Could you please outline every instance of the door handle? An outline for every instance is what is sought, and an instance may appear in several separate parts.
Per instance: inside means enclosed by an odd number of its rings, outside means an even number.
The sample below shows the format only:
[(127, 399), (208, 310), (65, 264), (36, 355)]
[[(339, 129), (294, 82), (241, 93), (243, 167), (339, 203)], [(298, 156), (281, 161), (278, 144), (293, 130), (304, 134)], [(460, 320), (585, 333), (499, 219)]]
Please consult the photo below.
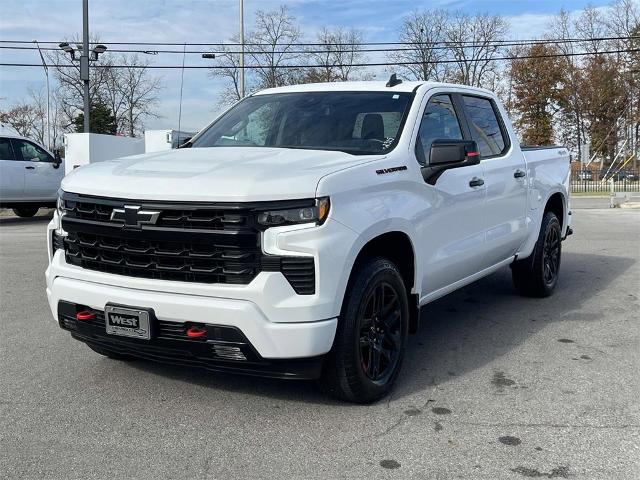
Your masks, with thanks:
[(473, 188), (474, 187), (478, 187), (484, 185), (484, 180), (481, 178), (475, 177), (469, 182), (469, 186)]
[(516, 170), (514, 173), (514, 178), (522, 178), (526, 176), (526, 172), (522, 170)]
[(36, 168), (33, 166), (26, 166), (25, 169), (32, 170)]

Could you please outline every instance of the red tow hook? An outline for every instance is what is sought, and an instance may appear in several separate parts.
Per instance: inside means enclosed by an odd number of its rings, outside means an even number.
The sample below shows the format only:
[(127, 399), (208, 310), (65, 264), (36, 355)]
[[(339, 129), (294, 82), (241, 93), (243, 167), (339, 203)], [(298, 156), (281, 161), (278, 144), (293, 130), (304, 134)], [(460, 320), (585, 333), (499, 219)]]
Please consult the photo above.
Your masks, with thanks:
[(82, 310), (84, 311), (77, 312), (76, 315), (76, 319), (80, 321), (84, 321), (88, 320), (95, 319), (97, 315), (96, 314), (95, 312), (88, 310)]
[(188, 328), (186, 333), (188, 337), (193, 338), (199, 338), (206, 337), (207, 333), (205, 329), (200, 327), (196, 327), (194, 326), (189, 328)]

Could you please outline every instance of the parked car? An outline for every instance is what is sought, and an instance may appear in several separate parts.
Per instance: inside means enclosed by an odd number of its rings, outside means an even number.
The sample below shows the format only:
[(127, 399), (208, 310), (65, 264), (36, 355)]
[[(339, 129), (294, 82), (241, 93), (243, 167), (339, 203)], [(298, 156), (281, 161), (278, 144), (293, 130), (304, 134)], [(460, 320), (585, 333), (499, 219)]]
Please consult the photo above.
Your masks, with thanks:
[(601, 178), (606, 180), (613, 179), (614, 182), (623, 181), (632, 182), (638, 180), (638, 176), (634, 172), (627, 170), (603, 169), (601, 172)]
[(593, 180), (593, 175), (591, 171), (589, 170), (580, 170), (577, 175), (578, 179), (586, 181), (589, 181)]
[(290, 86), (262, 91), (241, 101), (179, 149), (93, 164), (74, 171), (63, 180), (58, 208), (48, 228), (49, 259), (46, 280), (51, 313), (62, 328), (100, 354), (116, 359), (140, 358), (225, 371), (285, 378), (320, 378), (320, 384), (333, 395), (354, 402), (372, 402), (389, 392), (400, 371), (409, 334), (418, 329), (420, 307), (510, 264), (516, 290), (526, 295), (545, 297), (552, 293), (558, 281), (562, 241), (571, 231), (569, 200), (569, 153), (565, 147), (520, 148), (502, 103), (493, 92), (476, 88), (428, 82), (401, 82), (393, 78), (388, 82), (348, 82)]
[(12, 208), (15, 214), (22, 217), (30, 217), (36, 214), (40, 207), (56, 207), (57, 192), (64, 174), (64, 168), (61, 168), (62, 160), (48, 151), (39, 143), (21, 136), (3, 134), (0, 138), (0, 208)]

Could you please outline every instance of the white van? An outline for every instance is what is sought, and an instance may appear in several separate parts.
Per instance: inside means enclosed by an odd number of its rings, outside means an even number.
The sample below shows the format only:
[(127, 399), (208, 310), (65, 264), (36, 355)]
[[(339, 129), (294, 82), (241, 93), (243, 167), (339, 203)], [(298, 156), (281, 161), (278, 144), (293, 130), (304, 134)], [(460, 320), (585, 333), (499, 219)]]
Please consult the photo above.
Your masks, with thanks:
[(62, 160), (59, 156), (52, 154), (41, 145), (27, 138), (18, 135), (2, 134), (0, 138), (0, 207), (13, 209), (14, 213), (21, 217), (30, 217), (36, 214), (40, 207), (55, 207), (57, 192), (64, 174), (64, 168), (61, 168)]

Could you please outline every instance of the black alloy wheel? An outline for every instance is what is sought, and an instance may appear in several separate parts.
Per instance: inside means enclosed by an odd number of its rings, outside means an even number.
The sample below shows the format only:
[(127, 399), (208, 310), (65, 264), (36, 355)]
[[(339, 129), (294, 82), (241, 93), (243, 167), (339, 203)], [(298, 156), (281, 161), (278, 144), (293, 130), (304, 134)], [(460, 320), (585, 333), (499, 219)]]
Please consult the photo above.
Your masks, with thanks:
[(359, 403), (369, 403), (380, 399), (390, 391), (400, 371), (404, 354), (409, 324), (409, 306), (406, 286), (397, 266), (386, 258), (375, 257), (359, 261), (355, 267), (347, 289), (332, 348), (325, 358), (320, 384), (327, 393), (344, 400)]
[(544, 280), (547, 285), (553, 285), (555, 282), (558, 274), (560, 261), (560, 234), (557, 228), (550, 228), (546, 231), (543, 250), (543, 270)]
[(385, 383), (394, 371), (398, 362), (402, 345), (401, 329), (401, 307), (398, 294), (388, 282), (381, 282), (375, 286), (365, 301), (365, 306), (360, 317), (360, 332), (359, 349), (361, 368), (365, 375), (371, 380), (378, 383)]
[(513, 262), (511, 266), (513, 282), (517, 291), (523, 295), (534, 297), (546, 297), (552, 294), (558, 282), (561, 260), (562, 236), (562, 230), (559, 220), (553, 212), (547, 211), (543, 217), (538, 237), (533, 252), (529, 257)]

